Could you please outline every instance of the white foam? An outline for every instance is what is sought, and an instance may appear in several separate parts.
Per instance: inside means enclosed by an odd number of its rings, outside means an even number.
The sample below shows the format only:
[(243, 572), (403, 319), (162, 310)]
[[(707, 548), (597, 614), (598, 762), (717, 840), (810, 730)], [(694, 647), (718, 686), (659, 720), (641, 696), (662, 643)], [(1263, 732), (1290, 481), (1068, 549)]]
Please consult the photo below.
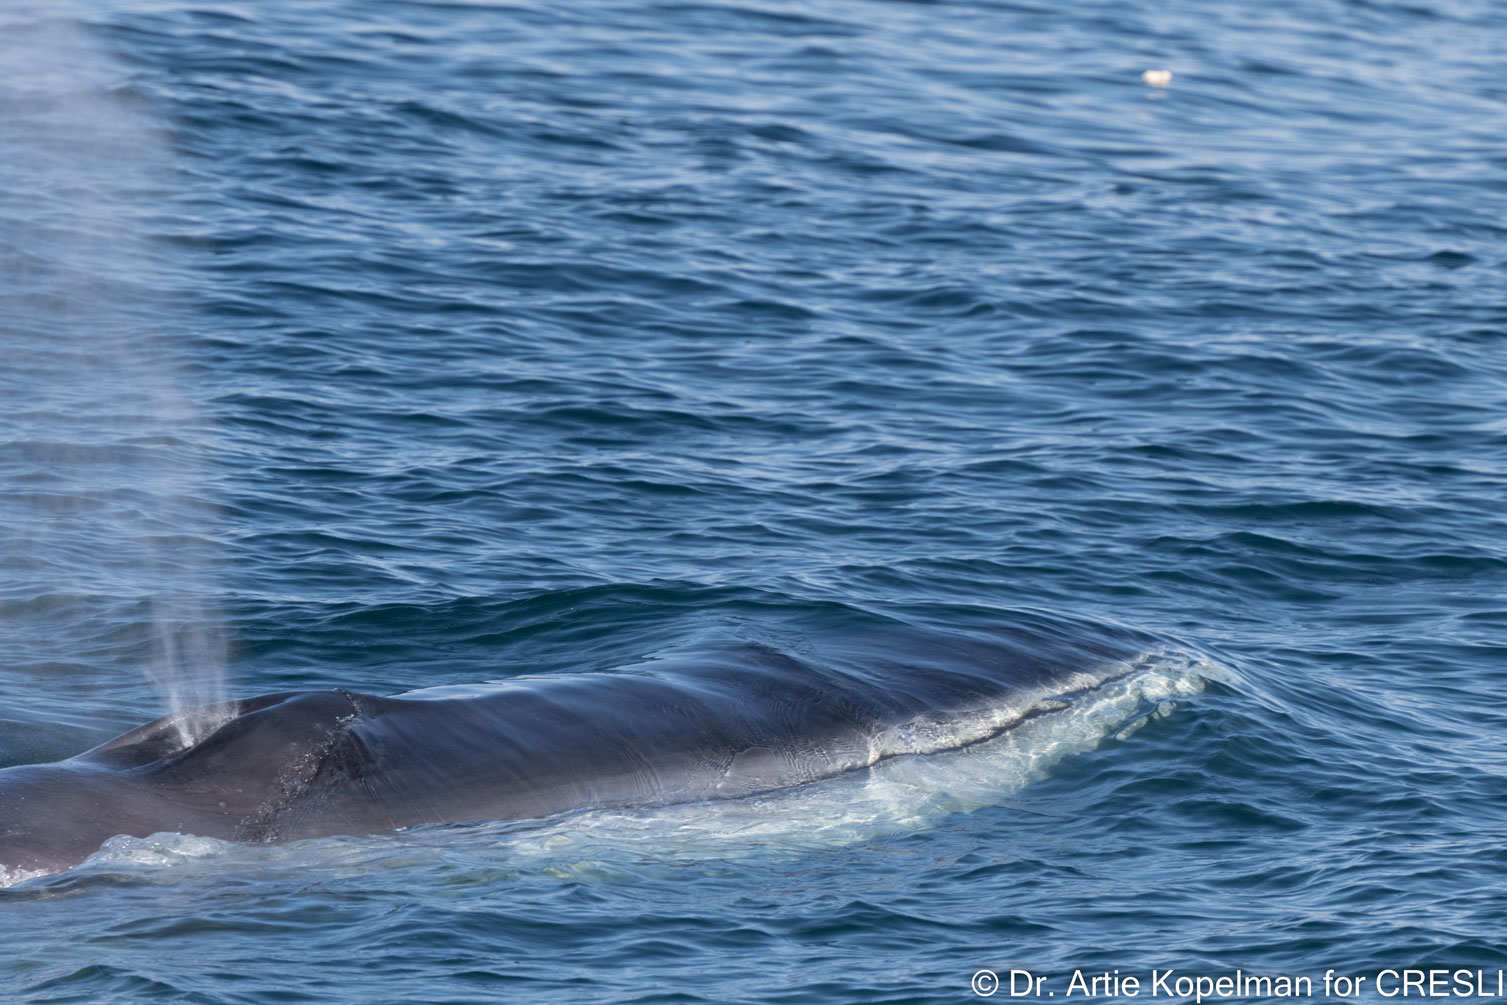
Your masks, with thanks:
[(0, 866), (0, 888), (6, 888), (28, 880), (50, 874), (47, 870), (38, 870), (14, 869)]
[(87, 861), (95, 863), (125, 864), (148, 868), (159, 868), (172, 866), (189, 859), (201, 859), (221, 855), (234, 846), (232, 842), (201, 836), (167, 832), (140, 838), (122, 835), (111, 838)]

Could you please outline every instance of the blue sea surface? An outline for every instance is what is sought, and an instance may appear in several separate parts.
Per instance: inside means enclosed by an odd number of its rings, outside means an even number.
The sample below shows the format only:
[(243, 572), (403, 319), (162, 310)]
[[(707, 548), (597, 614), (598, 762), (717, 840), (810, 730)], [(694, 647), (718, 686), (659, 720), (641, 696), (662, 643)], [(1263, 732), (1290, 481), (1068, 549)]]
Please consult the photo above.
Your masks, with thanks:
[(1384, 968), (1507, 969), (1507, 9), (1492, 0), (1274, 0), (1262, 3), (823, 0), (587, 0), (566, 4), (409, 0), (120, 0), (14, 4), (0, 22), (0, 767), (66, 758), (184, 703), (331, 686), (379, 694), (620, 667), (707, 639), (797, 647), (822, 634), (1048, 623), (1152, 637), (1135, 692), (1113, 690), (977, 748), (746, 800), (252, 846), (178, 834), (116, 840), (82, 867), (0, 888), (0, 1000), (31, 1003), (944, 1003), (976, 1000), (975, 972), (1029, 970), (1063, 1001), (1072, 972), (1150, 975), (1285, 975), (1367, 975), (1357, 1000), (1384, 1000)]

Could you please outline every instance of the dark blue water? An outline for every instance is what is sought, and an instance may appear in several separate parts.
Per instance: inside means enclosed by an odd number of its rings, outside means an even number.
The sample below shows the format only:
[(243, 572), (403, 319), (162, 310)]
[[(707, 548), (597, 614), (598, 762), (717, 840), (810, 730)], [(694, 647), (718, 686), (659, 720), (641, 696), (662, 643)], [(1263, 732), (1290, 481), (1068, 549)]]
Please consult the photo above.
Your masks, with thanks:
[(128, 0), (5, 11), (0, 109), (0, 765), (64, 758), (184, 702), (332, 685), (377, 693), (620, 666), (705, 639), (742, 639), (794, 648), (825, 632), (1070, 620), (1089, 638), (1128, 626), (1157, 639), (1137, 685), (988, 748), (751, 801), (254, 847), (183, 836), (118, 841), (82, 868), (0, 890), (0, 997), (25, 1002), (959, 1002), (977, 969), (1029, 968), (1062, 998), (1072, 971), (1372, 975), (1382, 968), (1507, 966), (1507, 648), (1507, 70), (1507, 14), (1494, 2), (1070, 3), (487, 3)]

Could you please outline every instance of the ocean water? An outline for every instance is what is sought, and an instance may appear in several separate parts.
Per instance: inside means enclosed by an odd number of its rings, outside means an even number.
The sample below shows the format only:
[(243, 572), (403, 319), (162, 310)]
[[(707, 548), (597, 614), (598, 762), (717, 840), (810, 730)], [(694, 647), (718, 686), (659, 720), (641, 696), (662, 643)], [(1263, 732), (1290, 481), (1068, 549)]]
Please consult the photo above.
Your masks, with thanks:
[(1156, 642), (1083, 699), (983, 744), (745, 800), (252, 846), (178, 834), (116, 840), (80, 868), (0, 888), (0, 999), (17, 1002), (406, 1002), (862, 1003), (975, 1001), (973, 974), (1027, 969), (1063, 1000), (1071, 974), (1181, 975), (1309, 976), (1367, 976), (1354, 1000), (1387, 1000), (1386, 968), (1482, 969), (1490, 992), (1507, 960), (1507, 132), (1507, 11), (1489, 0), (1280, 0), (1258, 4), (830, 0), (539, 4), (404, 0), (105, 0), (4, 6), (0, 35), (0, 767), (65, 758), (158, 715), (219, 697), (324, 686), (383, 693), (618, 667), (708, 639), (800, 647), (813, 637), (894, 628), (1069, 624), (1086, 639), (1131, 629)]

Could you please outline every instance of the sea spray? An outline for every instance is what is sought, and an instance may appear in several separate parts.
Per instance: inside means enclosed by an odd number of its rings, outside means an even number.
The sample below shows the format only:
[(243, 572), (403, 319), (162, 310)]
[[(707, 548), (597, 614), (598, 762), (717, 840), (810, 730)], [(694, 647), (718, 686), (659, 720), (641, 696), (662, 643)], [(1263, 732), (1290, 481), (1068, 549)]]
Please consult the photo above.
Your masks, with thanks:
[[(203, 421), (179, 383), (173, 342), (185, 329), (185, 311), (172, 297), (172, 266), (152, 240), (149, 222), (171, 199), (171, 160), (148, 96), (128, 70), (94, 39), (89, 22), (69, 19), (53, 5), (0, 14), (0, 370), (0, 596), (11, 630), (46, 639), (51, 652), (45, 687), (67, 689), (59, 675), (81, 662), (145, 669), (175, 713), (222, 698), (223, 641), (210, 597), (213, 511), (205, 497), (202, 459), (193, 444), (205, 442)], [(212, 726), (184, 716), (180, 728), (186, 743)]]

